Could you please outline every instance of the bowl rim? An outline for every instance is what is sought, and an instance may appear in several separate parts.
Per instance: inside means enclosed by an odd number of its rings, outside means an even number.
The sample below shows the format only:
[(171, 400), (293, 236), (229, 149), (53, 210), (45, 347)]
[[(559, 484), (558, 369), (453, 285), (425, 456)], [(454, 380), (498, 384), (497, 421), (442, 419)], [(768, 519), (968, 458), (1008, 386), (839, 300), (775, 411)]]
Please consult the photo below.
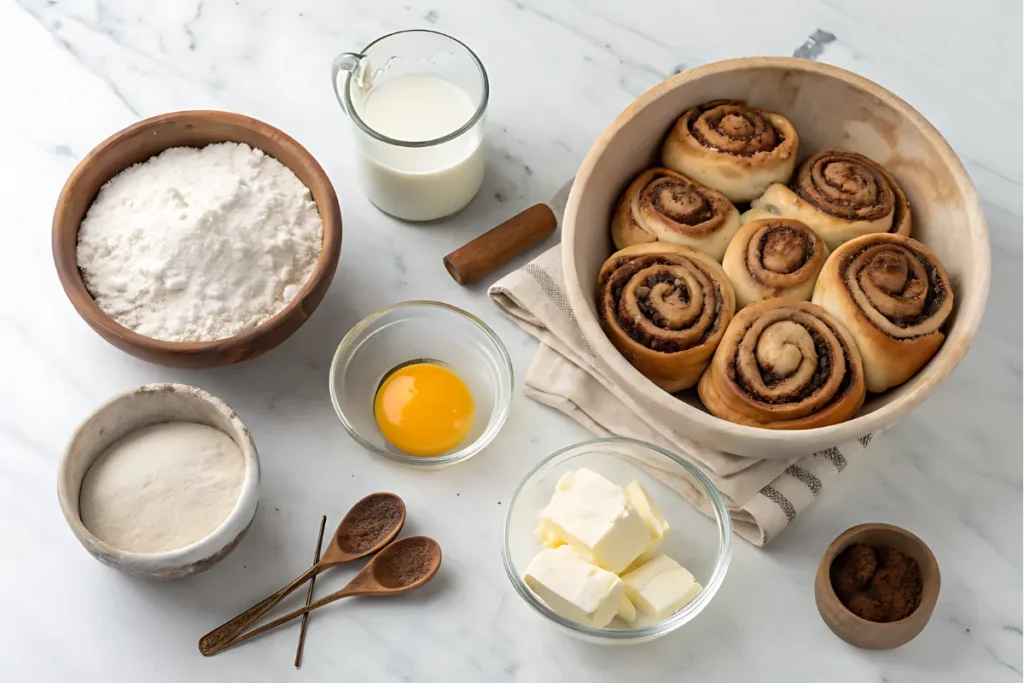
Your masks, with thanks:
[[(641, 440), (623, 437), (607, 437), (581, 441), (560, 449), (545, 457), (528, 471), (517, 484), (506, 511), (501, 534), (502, 560), (506, 574), (518, 594), (537, 612), (560, 627), (581, 635), (599, 639), (622, 641), (644, 640), (671, 632), (692, 620), (708, 605), (721, 587), (732, 559), (732, 525), (728, 507), (720, 492), (707, 475), (697, 467), (680, 456), (658, 446)], [(562, 617), (545, 604), (525, 583), (515, 568), (510, 549), (510, 529), (517, 502), (527, 484), (553, 461), (568, 452), (577, 449), (597, 448), (611, 444), (620, 444), (643, 448), (659, 456), (670, 459), (681, 466), (696, 479), (706, 497), (710, 500), (719, 537), (718, 554), (710, 577), (698, 595), (680, 610), (667, 618), (646, 626), (622, 629), (615, 629), (591, 627)], [(581, 450), (580, 456), (589, 451)]]
[[(119, 567), (130, 569), (135, 573), (146, 572), (157, 574), (185, 567), (215, 556), (229, 546), (245, 532), (254, 516), (258, 502), (260, 479), (260, 466), (258, 452), (250, 432), (236, 412), (221, 399), (198, 387), (177, 383), (150, 383), (115, 394), (99, 405), (82, 420), (69, 437), (57, 466), (57, 487), (58, 501), (66, 522), (80, 542), (93, 554), (97, 552), (115, 561)], [(210, 533), (190, 544), (172, 550), (153, 553), (142, 553), (124, 550), (110, 545), (92, 534), (81, 519), (80, 506), (72, 506), (66, 475), (72, 448), (90, 423), (115, 406), (140, 396), (163, 392), (170, 392), (188, 396), (209, 406), (228, 421), (242, 453), (246, 465), (242, 486), (235, 504), (225, 519)], [(82, 482), (89, 471), (86, 467), (79, 485), (79, 497)], [(130, 433), (134, 428), (129, 428), (124, 434)]]
[[(976, 190), (959, 158), (938, 130), (917, 110), (881, 85), (847, 70), (815, 61), (789, 57), (744, 57), (715, 62), (682, 72), (655, 85), (633, 101), (604, 129), (587, 153), (573, 182), (564, 212), (561, 256), (567, 298), (584, 336), (601, 362), (629, 387), (640, 388), (661, 407), (707, 431), (754, 443), (760, 442), (809, 452), (825, 444), (833, 445), (855, 439), (892, 424), (922, 403), (933, 390), (946, 379), (964, 358), (979, 327), (989, 292), (991, 273), (990, 245), (986, 222)], [(931, 373), (924, 367), (908, 384), (920, 378), (906, 393), (884, 406), (836, 425), (800, 430), (775, 430), (733, 423), (705, 412), (662, 390), (630, 364), (613, 346), (591, 311), (576, 268), (575, 249), (575, 224), (582, 198), (582, 189), (588, 182), (600, 157), (612, 138), (641, 111), (670, 91), (710, 75), (758, 68), (808, 72), (840, 80), (871, 95), (913, 123), (934, 146), (949, 169), (974, 218), (976, 247), (984, 258), (984, 266), (977, 268), (973, 276), (976, 285), (970, 298), (959, 302), (956, 328), (962, 338), (952, 345), (953, 328), (949, 328), (944, 345), (952, 351)]]
[[(55, 264), (63, 289), (80, 316), (92, 325), (99, 326), (104, 333), (133, 346), (150, 351), (188, 355), (222, 351), (252, 342), (284, 325), (322, 281), (332, 279), (339, 262), (342, 237), (342, 221), (337, 194), (327, 174), (309, 151), (285, 132), (260, 120), (239, 113), (217, 110), (181, 110), (153, 116), (136, 122), (114, 133), (95, 146), (73, 169), (58, 196), (51, 227), (51, 247)], [(66, 254), (61, 237), (68, 218), (68, 199), (75, 192), (85, 170), (99, 158), (115, 149), (124, 141), (173, 121), (187, 121), (197, 125), (213, 122), (249, 129), (266, 138), (272, 138), (304, 158), (314, 176), (316, 189), (325, 195), (327, 206), (322, 206), (313, 198), (321, 219), (323, 236), (320, 254), (309, 278), (292, 300), (280, 311), (257, 326), (230, 337), (210, 341), (186, 342), (163, 340), (145, 336), (118, 323), (100, 308), (84, 283), (75, 253)], [(294, 169), (261, 149), (294, 173)], [(66, 261), (75, 268), (62, 268), (60, 264)], [(314, 188), (303, 183), (312, 194)], [(238, 142), (226, 139), (221, 142)]]
[[(355, 441), (372, 452), (404, 465), (419, 468), (437, 468), (461, 462), (477, 454), (493, 441), (509, 417), (514, 390), (514, 369), (508, 351), (498, 335), (482, 320), (461, 308), (443, 302), (430, 300), (409, 300), (388, 306), (366, 316), (352, 327), (340, 342), (333, 357), (328, 377), (330, 397), (336, 413), (344, 428)], [(494, 409), (498, 417), (475, 440), (454, 452), (435, 456), (412, 456), (379, 448), (364, 438), (345, 416), (336, 391), (336, 377), (340, 369), (340, 362), (361, 346), (361, 334), (375, 321), (391, 313), (410, 308), (428, 308), (439, 309), (461, 317), (477, 327), (491, 343), (501, 360), (499, 364), (507, 372), (499, 389), (504, 389), (504, 399), (500, 400), (502, 391), (496, 397)]]

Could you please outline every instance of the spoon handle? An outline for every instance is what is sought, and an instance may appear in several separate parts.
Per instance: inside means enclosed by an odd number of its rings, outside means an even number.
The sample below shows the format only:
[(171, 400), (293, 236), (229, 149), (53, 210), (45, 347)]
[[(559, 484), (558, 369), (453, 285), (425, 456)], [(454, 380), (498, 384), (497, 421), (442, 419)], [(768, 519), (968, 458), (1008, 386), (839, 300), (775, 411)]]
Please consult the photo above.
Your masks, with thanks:
[(214, 654), (264, 633), (314, 610), (333, 602), (346, 597), (361, 595), (387, 595), (389, 592), (382, 592), (378, 586), (360, 581), (358, 575), (350, 584), (340, 590), (306, 606), (281, 617), (265, 625), (239, 636), (233, 638), (210, 654)]
[(235, 617), (201, 637), (199, 641), (199, 648), (203, 655), (208, 656), (215, 654), (226, 647), (232, 639), (265, 614), (292, 592), (323, 569), (320, 564), (316, 564), (279, 591)]

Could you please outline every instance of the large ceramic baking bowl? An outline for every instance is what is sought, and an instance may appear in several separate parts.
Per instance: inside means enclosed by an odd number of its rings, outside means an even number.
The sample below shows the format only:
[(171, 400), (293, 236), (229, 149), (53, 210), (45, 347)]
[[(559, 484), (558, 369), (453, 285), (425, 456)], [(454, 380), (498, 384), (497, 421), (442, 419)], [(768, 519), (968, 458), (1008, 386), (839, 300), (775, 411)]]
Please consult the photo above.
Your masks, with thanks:
[[(982, 317), (990, 280), (990, 257), (987, 230), (977, 194), (963, 166), (942, 136), (912, 107), (877, 84), (842, 69), (810, 61), (788, 58), (746, 58), (716, 63), (684, 72), (655, 86), (632, 103), (600, 136), (583, 162), (570, 193), (564, 217), (562, 258), (568, 298), (588, 343), (624, 392), (644, 397), (655, 406), (655, 417), (674, 425), (678, 431), (708, 445), (739, 454), (761, 457), (786, 457), (818, 450), (889, 427), (919, 404), (944, 381), (965, 356)], [(955, 308), (946, 326), (947, 339), (935, 357), (907, 383), (881, 394), (871, 395), (856, 417), (838, 425), (801, 431), (777, 431), (738, 425), (714, 417), (704, 410), (693, 390), (677, 396), (663, 392), (631, 366), (604, 335), (596, 315), (595, 292), (598, 270), (613, 250), (609, 234), (611, 213), (622, 191), (641, 170), (656, 165), (661, 144), (675, 120), (689, 107), (717, 98), (736, 98), (787, 116), (800, 134), (800, 158), (829, 147), (861, 152), (885, 166), (898, 180), (913, 207), (913, 236), (931, 248), (946, 266), (955, 294)]]

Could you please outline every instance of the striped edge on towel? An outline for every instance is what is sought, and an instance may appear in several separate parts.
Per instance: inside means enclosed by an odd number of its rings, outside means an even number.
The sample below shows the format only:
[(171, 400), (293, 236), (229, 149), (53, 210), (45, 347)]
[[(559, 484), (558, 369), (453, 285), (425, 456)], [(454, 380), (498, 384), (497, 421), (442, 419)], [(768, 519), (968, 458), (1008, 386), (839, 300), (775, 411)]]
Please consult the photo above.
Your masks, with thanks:
[(848, 457), (856, 457), (870, 442), (873, 436), (869, 434), (843, 446), (828, 448), (801, 459), (787, 468), (780, 476), (760, 490), (752, 499), (742, 506), (756, 521), (761, 538), (747, 539), (760, 546), (767, 544), (775, 535), (795, 519), (798, 514), (808, 507), (827, 485), (847, 467)]

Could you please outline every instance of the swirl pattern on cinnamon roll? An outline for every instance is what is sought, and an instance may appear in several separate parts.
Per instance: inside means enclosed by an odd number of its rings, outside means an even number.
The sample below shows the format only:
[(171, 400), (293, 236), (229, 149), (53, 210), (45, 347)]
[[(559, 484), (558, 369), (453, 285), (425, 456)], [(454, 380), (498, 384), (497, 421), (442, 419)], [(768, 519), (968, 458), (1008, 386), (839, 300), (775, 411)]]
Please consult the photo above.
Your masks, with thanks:
[(730, 240), (740, 226), (739, 212), (724, 195), (696, 183), (682, 175), (665, 168), (654, 168), (643, 172), (632, 182), (620, 199), (612, 220), (612, 238), (617, 250), (637, 244), (660, 241), (692, 247), (707, 254), (720, 261)]
[(774, 298), (788, 298), (806, 301), (810, 300), (817, 277), (827, 258), (828, 250), (822, 239), (812, 230), (799, 221), (774, 217), (767, 217), (749, 221), (742, 226), (728, 246), (723, 261), (723, 268), (730, 278), (736, 292), (737, 308), (741, 309), (754, 302)]
[(634, 367), (663, 390), (674, 393), (695, 385), (715, 350), (735, 311), (735, 296), (728, 278), (718, 263), (705, 254), (684, 246), (656, 242), (628, 247), (613, 254), (602, 266), (598, 279), (598, 312), (602, 326), (612, 343)]
[(833, 425), (851, 418), (863, 404), (865, 396), (864, 374), (858, 350), (849, 332), (825, 310), (809, 302), (781, 299), (773, 299), (755, 303), (738, 312), (730, 324), (709, 367), (700, 380), (698, 390), (702, 403), (715, 416), (736, 423), (771, 429), (804, 429)]
[(954, 296), (945, 268), (936, 255), (917, 240), (899, 235), (880, 233), (854, 239), (841, 246), (827, 260), (815, 288), (812, 300), (826, 309), (846, 325), (855, 339), (862, 355), (869, 392), (880, 392), (903, 383), (924, 366), (938, 350), (944, 339), (943, 327), (953, 308)]
[(690, 109), (679, 118), (665, 140), (662, 150), (662, 161), (664, 165), (724, 194), (730, 200), (737, 203), (748, 202), (761, 195), (771, 183), (787, 183), (795, 167), (799, 140), (796, 130), (788, 119), (774, 112), (748, 107), (740, 100), (715, 100)]
[(819, 233), (831, 249), (858, 236), (875, 233), (891, 233), (909, 236), (911, 229), (911, 214), (909, 202), (893, 176), (880, 165), (863, 155), (851, 152), (829, 150), (808, 157), (799, 167), (789, 186), (774, 183), (751, 205), (785, 217), (800, 220)]

